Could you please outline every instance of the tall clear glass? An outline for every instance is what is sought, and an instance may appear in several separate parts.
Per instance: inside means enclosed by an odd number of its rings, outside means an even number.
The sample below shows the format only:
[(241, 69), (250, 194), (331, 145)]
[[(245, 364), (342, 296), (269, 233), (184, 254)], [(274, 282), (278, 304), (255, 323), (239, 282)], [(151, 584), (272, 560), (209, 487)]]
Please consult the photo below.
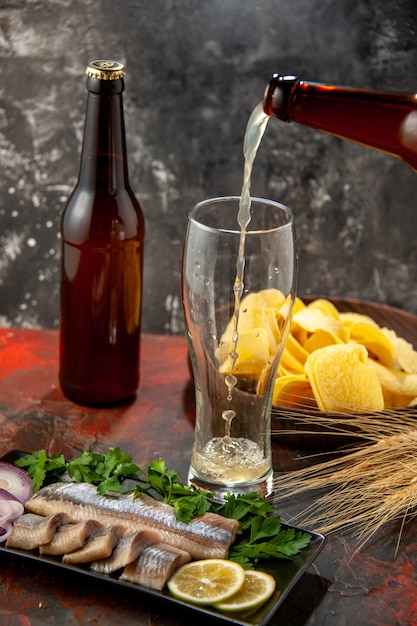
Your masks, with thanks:
[(251, 204), (251, 218), (243, 236), (237, 220), (240, 197), (221, 197), (206, 200), (196, 205), (190, 212), (184, 242), (182, 273), (182, 297), (195, 385), (196, 403), (195, 437), (189, 474), (189, 483), (212, 492), (219, 501), (228, 493), (245, 493), (257, 491), (266, 496), (272, 491), (272, 468), (270, 424), (272, 394), (277, 368), (289, 329), (296, 288), (296, 244), (293, 214), (290, 209), (272, 200), (253, 198)]

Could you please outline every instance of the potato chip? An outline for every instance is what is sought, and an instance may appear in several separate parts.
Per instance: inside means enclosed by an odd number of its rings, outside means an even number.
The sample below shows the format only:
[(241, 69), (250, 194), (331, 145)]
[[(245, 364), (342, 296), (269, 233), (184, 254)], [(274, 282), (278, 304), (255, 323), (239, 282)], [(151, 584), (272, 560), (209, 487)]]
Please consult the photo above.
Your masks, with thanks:
[(367, 322), (356, 322), (349, 327), (350, 341), (364, 345), (367, 349), (370, 357), (375, 359), (379, 362), (387, 367), (392, 368), (394, 364), (394, 350), (391, 343), (382, 332), (379, 328)]
[(326, 330), (332, 333), (342, 340), (344, 336), (340, 320), (334, 318), (324, 314), (321, 310), (312, 308), (305, 308), (293, 315), (293, 322), (291, 331), (301, 344), (303, 346), (310, 333), (312, 333), (318, 330)]
[[(273, 403), (284, 406), (303, 405), (307, 407), (317, 406), (324, 411), (356, 412), (403, 408), (417, 403), (417, 352), (412, 345), (387, 328), (381, 328), (370, 316), (354, 312), (339, 312), (333, 303), (323, 298), (319, 298), (306, 305), (298, 296), (294, 303), (292, 324), (280, 361), (274, 389)], [(274, 357), (280, 349), (282, 334), (291, 309), (291, 300), (275, 289), (266, 289), (256, 293), (248, 294), (242, 301), (239, 313), (237, 359), (233, 373), (240, 377), (258, 379), (258, 387), (264, 385)], [(219, 361), (220, 373), (230, 373), (232, 344), (233, 324), (232, 319), (222, 336), (216, 355)]]
[(268, 364), (270, 357), (268, 335), (264, 328), (257, 328), (240, 333), (237, 344), (236, 349), (238, 356), (232, 370), (233, 363), (230, 354), (233, 347), (232, 342), (227, 343), (222, 345), (222, 349), (227, 351), (227, 356), (221, 363), (219, 369), (220, 373), (225, 374), (231, 373), (238, 377), (247, 378), (258, 378), (264, 368)]
[[(242, 299), (238, 319), (238, 339), (236, 350), (238, 355), (232, 374), (247, 378), (257, 378), (279, 350), (282, 341), (280, 327), (285, 323), (284, 314), (289, 301), (278, 289), (267, 289), (254, 293), (250, 293)], [(232, 361), (230, 354), (234, 348), (233, 344), (234, 320), (232, 319), (223, 333), (218, 347), (216, 351), (216, 356), (219, 362), (219, 370), (222, 374), (231, 373)]]
[(391, 393), (409, 397), (410, 401), (413, 397), (417, 396), (417, 374), (400, 371), (388, 368), (383, 366), (377, 362), (371, 361), (372, 365), (379, 380), (383, 388), (387, 389)]
[(378, 324), (370, 317), (366, 315), (360, 313), (354, 312), (339, 312), (339, 318), (343, 325), (344, 326), (348, 327), (352, 324), (356, 323), (365, 322), (371, 324), (376, 327), (379, 328)]
[(279, 327), (282, 331), (288, 319), (292, 313), (292, 301), (291, 296), (288, 296), (284, 302), (280, 306), (277, 312), (277, 319)]
[(242, 312), (246, 308), (255, 308), (259, 309), (273, 307), (271, 308), (279, 309), (282, 304), (286, 301), (284, 294), (280, 290), (273, 288), (265, 289), (255, 293), (249, 293), (241, 300), (241, 308)]
[[(264, 311), (269, 310), (274, 311), (275, 320), (273, 321), (273, 325), (278, 327), (281, 332), (284, 327), (286, 322), (291, 312), (291, 308), (292, 300), (290, 296), (285, 297), (280, 290), (270, 288), (255, 293), (251, 293), (244, 297), (241, 302), (239, 316), (244, 316), (244, 314), (253, 311)], [(245, 329), (250, 329), (247, 325)]]
[(323, 411), (349, 412), (374, 411), (381, 411), (384, 407), (384, 400), (381, 385), (373, 368), (369, 363), (366, 347), (357, 344), (339, 344), (320, 349), (312, 353), (307, 360), (305, 366), (306, 373), (311, 384), (319, 408)]
[(305, 342), (303, 347), (309, 354), (321, 348), (332, 345), (344, 343), (338, 336), (333, 333), (323, 329), (320, 329), (311, 334), (311, 335)]
[(291, 332), (288, 335), (285, 347), (284, 354), (289, 352), (293, 357), (303, 365), (310, 354), (305, 349), (296, 339)]
[(300, 374), (304, 375), (305, 371), (305, 367), (303, 362), (299, 361), (290, 351), (284, 350), (280, 361), (279, 368), (278, 372), (288, 374)]
[(335, 319), (340, 320), (339, 312), (333, 303), (325, 299), (319, 298), (314, 300), (309, 304), (307, 308), (312, 309), (316, 309), (320, 310), (323, 314), (334, 318)]
[[(380, 383), (380, 391), (374, 381), (365, 383), (376, 390), (376, 400), (370, 404), (365, 392), (366, 405), (359, 407), (358, 393), (354, 394), (356, 408), (345, 407), (344, 411), (359, 410), (375, 410), (374, 406), (381, 406), (381, 393), (384, 404), (382, 408), (403, 408), (409, 406), (413, 399), (410, 394), (414, 391), (414, 386), (404, 388), (404, 373), (417, 374), (417, 352), (412, 345), (388, 329), (382, 329), (370, 316), (355, 312), (338, 312), (336, 307), (328, 300), (320, 298), (305, 306), (300, 300), (294, 310), (293, 320), (285, 349), (278, 370), (278, 377), (302, 376), (303, 372), (301, 366), (307, 363), (306, 355), (335, 346), (356, 345), (366, 349), (368, 360), (361, 365), (368, 367), (375, 362), (386, 368), (384, 379), (392, 382), (385, 382), (388, 387)], [(337, 375), (337, 370), (346, 366), (342, 358), (340, 366), (332, 360), (333, 367), (332, 376)], [(324, 405), (330, 406), (329, 402), (324, 402), (322, 398), (316, 397), (318, 406), (323, 410)], [(313, 393), (318, 396), (318, 389), (312, 381)], [(365, 375), (372, 380), (368, 369)], [(362, 383), (358, 376), (357, 382), (360, 387)], [(378, 380), (383, 377), (381, 372)], [(409, 379), (406, 385), (411, 385)]]
[(276, 309), (272, 308), (263, 309), (263, 314), (262, 312), (263, 326), (268, 334), (269, 352), (271, 356), (276, 354), (280, 347), (282, 342), (282, 337), (278, 321)]
[[(257, 328), (262, 328), (266, 330), (269, 338), (270, 348), (270, 353), (275, 353), (281, 342), (281, 333), (278, 325), (277, 314), (277, 310), (271, 307), (265, 308), (250, 308), (245, 306), (239, 311), (238, 326), (238, 332), (242, 333), (251, 331)], [(223, 341), (227, 336), (231, 341), (233, 332), (234, 324), (233, 319), (229, 324), (226, 332), (222, 337)]]
[(417, 374), (417, 352), (410, 343), (403, 338), (397, 336), (395, 332), (386, 328), (382, 328), (381, 331), (388, 339), (393, 347), (398, 366), (400, 368), (406, 372), (412, 374)]
[(291, 375), (279, 377), (276, 379), (274, 387), (272, 403), (283, 407), (290, 408), (307, 406), (312, 407), (317, 407), (317, 403), (314, 396), (310, 383), (306, 375), (302, 374), (303, 375)]
[(304, 302), (297, 296), (295, 299), (293, 307), (293, 315), (299, 311), (303, 309), (307, 308)]
[(382, 386), (382, 390), (384, 399), (384, 410), (394, 410), (403, 409), (408, 407), (413, 406), (413, 402), (415, 403), (416, 398), (410, 398), (410, 396), (394, 393), (383, 387)]
[(321, 310), (307, 307), (293, 314), (293, 324), (296, 326), (300, 326), (309, 332), (313, 332), (319, 329), (325, 328), (332, 331), (339, 330), (341, 325), (339, 321), (329, 317), (322, 312)]

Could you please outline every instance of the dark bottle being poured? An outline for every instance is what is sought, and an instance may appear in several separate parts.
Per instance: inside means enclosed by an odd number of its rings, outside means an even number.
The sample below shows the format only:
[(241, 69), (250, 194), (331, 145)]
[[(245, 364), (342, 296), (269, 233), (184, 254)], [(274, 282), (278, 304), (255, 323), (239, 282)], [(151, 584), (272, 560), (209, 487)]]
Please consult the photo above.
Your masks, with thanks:
[(275, 74), (266, 89), (264, 100), (264, 110), (266, 114), (288, 122), (293, 121), (385, 152), (401, 158), (417, 171), (417, 94), (409, 94), (359, 89), (307, 82), (293, 76), (282, 76)]
[(140, 334), (144, 225), (142, 210), (129, 185), (122, 95), (125, 72), (123, 65), (117, 62), (98, 60), (90, 63), (86, 69), (88, 96), (79, 179), (63, 213), (61, 229), (62, 242), (61, 309), (60, 332), (60, 384), (65, 395), (74, 402), (87, 405), (108, 405), (134, 397), (139, 383)]

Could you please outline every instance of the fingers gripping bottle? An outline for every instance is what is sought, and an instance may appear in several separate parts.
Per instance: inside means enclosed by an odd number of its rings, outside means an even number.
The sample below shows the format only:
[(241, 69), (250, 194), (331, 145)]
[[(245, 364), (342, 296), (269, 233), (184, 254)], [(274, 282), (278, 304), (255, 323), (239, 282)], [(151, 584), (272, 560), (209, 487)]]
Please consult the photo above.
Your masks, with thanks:
[(88, 94), (83, 144), (78, 182), (63, 212), (61, 227), (62, 245), (60, 345), (59, 379), (63, 392), (72, 401), (85, 405), (110, 405), (135, 396), (139, 382), (140, 335), (144, 224), (142, 210), (129, 185), (122, 95), (124, 90), (125, 67), (116, 61), (99, 60), (90, 62), (86, 70)]

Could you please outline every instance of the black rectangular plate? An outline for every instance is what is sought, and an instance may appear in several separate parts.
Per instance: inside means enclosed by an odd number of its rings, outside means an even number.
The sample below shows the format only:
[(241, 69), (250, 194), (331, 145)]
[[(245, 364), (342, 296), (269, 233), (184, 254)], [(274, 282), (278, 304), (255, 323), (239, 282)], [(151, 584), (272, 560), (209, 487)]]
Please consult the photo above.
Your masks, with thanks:
[[(5, 544), (0, 545), (0, 553), (3, 558), (12, 555), (41, 564), (54, 567), (64, 572), (70, 572), (91, 578), (98, 582), (103, 582), (133, 590), (146, 599), (147, 598), (186, 609), (195, 614), (204, 615), (217, 620), (225, 624), (232, 624), (243, 626), (265, 626), (290, 592), (292, 588), (316, 558), (325, 544), (325, 537), (320, 534), (283, 524), (283, 529), (292, 528), (305, 532), (311, 536), (311, 540), (308, 546), (290, 560), (276, 559), (264, 562), (259, 568), (273, 575), (277, 584), (275, 592), (269, 601), (255, 612), (250, 614), (222, 613), (210, 607), (196, 606), (173, 598), (167, 589), (160, 592), (118, 579), (120, 572), (110, 575), (102, 574), (92, 571), (88, 566), (64, 564), (60, 558), (46, 555), (40, 555), (35, 551), (29, 551), (5, 547)], [(24, 453), (17, 451), (12, 451), (3, 456), (0, 461), (13, 462)]]

